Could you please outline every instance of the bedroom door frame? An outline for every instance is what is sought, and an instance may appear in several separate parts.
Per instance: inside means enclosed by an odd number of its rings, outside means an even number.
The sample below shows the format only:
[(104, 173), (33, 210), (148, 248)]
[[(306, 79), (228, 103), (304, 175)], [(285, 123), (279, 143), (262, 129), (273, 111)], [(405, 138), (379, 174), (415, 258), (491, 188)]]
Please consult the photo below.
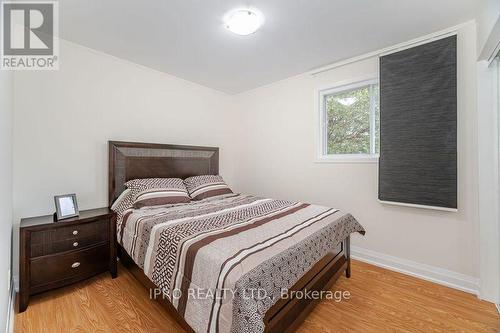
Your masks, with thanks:
[(477, 128), (478, 166), (479, 186), (478, 190), (479, 238), (479, 285), (478, 296), (482, 299), (498, 304), (500, 303), (500, 60), (497, 55), (500, 47), (500, 39), (498, 43), (499, 46), (488, 59), (477, 62), (477, 111), (478, 119)]

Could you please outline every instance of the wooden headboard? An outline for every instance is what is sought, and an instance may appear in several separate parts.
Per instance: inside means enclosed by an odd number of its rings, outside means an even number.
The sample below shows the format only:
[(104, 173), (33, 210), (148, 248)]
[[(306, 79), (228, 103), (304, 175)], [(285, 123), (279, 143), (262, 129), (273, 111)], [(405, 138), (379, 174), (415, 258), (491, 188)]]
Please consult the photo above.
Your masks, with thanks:
[(131, 179), (152, 178), (156, 177), (163, 178), (180, 178), (184, 179), (191, 176), (211, 174), (215, 175), (219, 173), (219, 148), (215, 147), (204, 147), (162, 144), (109, 141), (109, 171), (108, 192), (109, 206), (120, 195), (125, 188), (124, 183)]

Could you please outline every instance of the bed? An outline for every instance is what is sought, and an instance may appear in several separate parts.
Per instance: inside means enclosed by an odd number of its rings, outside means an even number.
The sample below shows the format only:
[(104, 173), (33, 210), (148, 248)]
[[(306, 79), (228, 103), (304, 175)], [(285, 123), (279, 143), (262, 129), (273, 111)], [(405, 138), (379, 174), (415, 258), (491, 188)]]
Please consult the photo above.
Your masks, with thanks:
[[(318, 300), (305, 297), (290, 297), (300, 291), (326, 291), (342, 273), (350, 277), (350, 234), (354, 232), (364, 234), (364, 228), (350, 215), (333, 208), (235, 193), (227, 193), (201, 200), (176, 205), (145, 207), (128, 212), (126, 218), (118, 215), (117, 222), (118, 253), (121, 261), (144, 286), (150, 289), (150, 295), (164, 306), (188, 332), (280, 332), (294, 330), (304, 319)], [(217, 175), (219, 171), (219, 148), (111, 141), (109, 145), (109, 203), (113, 203), (125, 189), (125, 183), (132, 179), (155, 178), (184, 178), (200, 175)]]

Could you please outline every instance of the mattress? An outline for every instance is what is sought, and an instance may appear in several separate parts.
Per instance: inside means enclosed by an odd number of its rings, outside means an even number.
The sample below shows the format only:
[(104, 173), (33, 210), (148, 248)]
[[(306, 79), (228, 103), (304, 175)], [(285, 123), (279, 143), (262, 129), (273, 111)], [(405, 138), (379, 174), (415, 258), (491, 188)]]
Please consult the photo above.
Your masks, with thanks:
[(179, 313), (196, 332), (262, 332), (264, 328), (263, 316), (280, 298), (283, 291), (291, 287), (316, 263), (324, 256), (333, 251), (348, 236), (355, 231), (364, 234), (364, 229), (352, 215), (344, 213), (337, 209), (291, 201), (263, 198), (242, 194), (228, 194), (183, 204), (157, 207), (147, 207), (127, 211), (117, 222), (118, 241), (144, 273), (158, 288), (162, 296), (169, 300)]

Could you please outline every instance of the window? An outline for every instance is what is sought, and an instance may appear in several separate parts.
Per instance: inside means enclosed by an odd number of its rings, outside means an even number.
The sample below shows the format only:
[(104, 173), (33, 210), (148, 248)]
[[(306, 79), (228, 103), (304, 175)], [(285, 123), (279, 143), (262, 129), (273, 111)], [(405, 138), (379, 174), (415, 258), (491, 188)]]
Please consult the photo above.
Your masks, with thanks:
[(320, 132), (319, 159), (329, 161), (376, 161), (379, 153), (379, 89), (378, 80), (370, 80), (319, 92), (320, 120)]

